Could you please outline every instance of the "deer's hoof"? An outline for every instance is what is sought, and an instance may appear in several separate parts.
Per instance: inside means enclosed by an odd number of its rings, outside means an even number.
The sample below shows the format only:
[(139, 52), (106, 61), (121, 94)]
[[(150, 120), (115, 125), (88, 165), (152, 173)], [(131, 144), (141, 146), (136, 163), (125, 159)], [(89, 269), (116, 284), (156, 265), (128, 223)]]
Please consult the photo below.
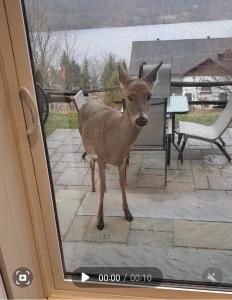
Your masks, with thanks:
[(125, 213), (125, 219), (130, 222), (133, 221), (133, 217), (130, 211), (128, 210), (126, 210)]
[(92, 188), (92, 192), (96, 192), (96, 188)]
[(100, 221), (98, 221), (97, 226), (98, 231), (99, 230), (103, 230), (104, 228), (104, 221), (102, 220)]

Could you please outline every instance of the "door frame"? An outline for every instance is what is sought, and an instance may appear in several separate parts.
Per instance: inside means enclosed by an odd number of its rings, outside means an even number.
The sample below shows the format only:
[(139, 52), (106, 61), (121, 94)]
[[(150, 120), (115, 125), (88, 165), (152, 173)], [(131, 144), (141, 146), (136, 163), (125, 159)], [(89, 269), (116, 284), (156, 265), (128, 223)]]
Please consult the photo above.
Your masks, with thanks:
[[(29, 142), (25, 143), (25, 121), (23, 108), (21, 102), (14, 103), (14, 96), (18, 93), (19, 87), (26, 86), (35, 98), (35, 93), (26, 33), (24, 25), (23, 12), (20, 0), (0, 0), (1, 6), (4, 2), (4, 7), (6, 15), (7, 25), (9, 32), (9, 37), (6, 37), (7, 43), (2, 46), (5, 51), (5, 62), (8, 66), (10, 59), (12, 64), (11, 68), (7, 68), (7, 78), (11, 81), (12, 69), (15, 69), (17, 80), (11, 87), (9, 101), (14, 120), (14, 124), (17, 135), (17, 140), (28, 198), (28, 204), (31, 214), (37, 249), (39, 254), (39, 260), (43, 280), (47, 296), (62, 294), (64, 297), (70, 295), (74, 298), (83, 295), (90, 298), (95, 297), (101, 297), (106, 294), (108, 299), (117, 295), (121, 298), (124, 296), (141, 297), (145, 297), (172, 299), (200, 299), (204, 298), (217, 299), (231, 299), (231, 293), (225, 292), (164, 287), (148, 288), (93, 288), (89, 289), (85, 288), (80, 288), (72, 284), (71, 280), (64, 279), (61, 256), (57, 234), (56, 223), (54, 212), (52, 195), (47, 167), (45, 151), (42, 136), (41, 129), (39, 125), (34, 135), (30, 138)], [(9, 48), (13, 52), (13, 56), (9, 57)]]

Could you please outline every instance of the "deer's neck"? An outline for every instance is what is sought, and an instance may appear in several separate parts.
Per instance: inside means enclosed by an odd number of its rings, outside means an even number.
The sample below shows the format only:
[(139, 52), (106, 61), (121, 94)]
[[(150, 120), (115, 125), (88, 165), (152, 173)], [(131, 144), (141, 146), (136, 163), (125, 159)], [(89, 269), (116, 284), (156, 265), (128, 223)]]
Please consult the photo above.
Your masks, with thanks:
[(119, 142), (123, 143), (123, 144), (125, 148), (128, 147), (128, 148), (133, 144), (141, 130), (141, 129), (135, 126), (135, 124), (133, 124), (131, 119), (127, 111), (128, 110), (125, 110), (122, 115), (121, 118), (121, 141)]

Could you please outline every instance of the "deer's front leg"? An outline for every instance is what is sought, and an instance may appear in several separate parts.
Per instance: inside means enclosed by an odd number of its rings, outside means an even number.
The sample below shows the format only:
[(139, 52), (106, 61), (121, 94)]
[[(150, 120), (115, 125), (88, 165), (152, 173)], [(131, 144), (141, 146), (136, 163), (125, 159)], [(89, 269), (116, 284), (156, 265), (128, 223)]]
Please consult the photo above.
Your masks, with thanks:
[(123, 200), (122, 204), (125, 216), (125, 219), (130, 222), (133, 220), (133, 217), (128, 207), (128, 205), (126, 195), (125, 187), (126, 183), (125, 172), (126, 164), (124, 164), (118, 167), (119, 173), (119, 181), (122, 194), (122, 200)]
[(95, 175), (94, 177), (95, 169), (95, 161), (94, 159), (90, 159), (91, 176), (92, 186), (92, 192), (96, 192), (95, 183)]
[(98, 217), (97, 226), (98, 230), (102, 230), (104, 227), (104, 218), (103, 209), (104, 195), (106, 187), (105, 182), (105, 163), (100, 160), (98, 160), (99, 171), (100, 183), (100, 202), (99, 206)]

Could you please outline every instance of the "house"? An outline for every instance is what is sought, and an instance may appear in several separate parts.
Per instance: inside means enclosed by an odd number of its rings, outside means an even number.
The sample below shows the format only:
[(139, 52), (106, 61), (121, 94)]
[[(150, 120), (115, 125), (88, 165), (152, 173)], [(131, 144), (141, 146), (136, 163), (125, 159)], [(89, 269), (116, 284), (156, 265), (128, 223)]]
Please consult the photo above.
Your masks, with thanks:
[[(211, 81), (216, 80), (220, 81), (232, 79), (232, 38), (209, 38), (205, 39), (193, 39), (179, 40), (157, 41), (138, 41), (133, 43), (130, 64), (130, 75), (138, 75), (139, 66), (142, 62), (153, 63), (157, 63), (162, 60), (166, 63), (171, 64), (171, 76), (173, 81)], [(186, 87), (182, 88), (172, 88), (172, 94), (187, 94), (188, 98), (192, 100), (212, 100), (225, 99), (230, 91), (230, 87), (216, 88), (195, 88)]]

